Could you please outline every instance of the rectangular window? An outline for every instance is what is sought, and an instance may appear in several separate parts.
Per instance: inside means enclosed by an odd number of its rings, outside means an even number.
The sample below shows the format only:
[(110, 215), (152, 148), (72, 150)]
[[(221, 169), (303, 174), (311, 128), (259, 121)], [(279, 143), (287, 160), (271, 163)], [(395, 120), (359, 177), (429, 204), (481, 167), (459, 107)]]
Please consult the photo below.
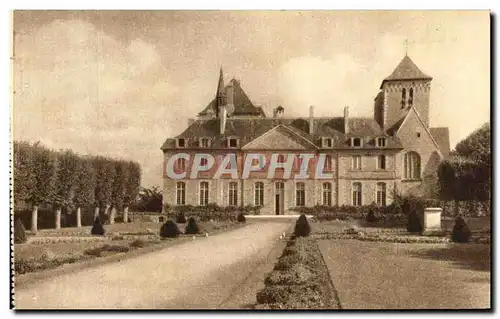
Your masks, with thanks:
[(264, 206), (264, 184), (261, 182), (256, 182), (255, 185), (254, 202), (255, 206)]
[(382, 206), (386, 206), (386, 184), (384, 183), (377, 183), (377, 192), (376, 196), (377, 201), (377, 205)]
[(182, 148), (186, 147), (186, 142), (184, 138), (178, 138), (177, 141), (177, 147)]
[(332, 188), (331, 183), (326, 182), (328, 183), (323, 183), (323, 205), (326, 206), (331, 206), (332, 204)]
[(333, 142), (332, 144), (332, 139), (330, 138), (325, 138), (327, 137), (323, 138), (323, 147), (326, 148), (332, 148)]
[(360, 170), (362, 169), (362, 165), (361, 160), (362, 159), (360, 155), (354, 155), (352, 158), (352, 162), (351, 169), (354, 170)]
[(385, 170), (386, 168), (386, 156), (384, 155), (378, 155), (377, 160), (377, 168), (381, 170)]
[(209, 186), (208, 182), (202, 182), (200, 183), (200, 187), (199, 202), (200, 206), (204, 206), (208, 205), (209, 201)]
[(236, 182), (230, 182), (229, 185), (229, 206), (237, 206), (238, 204), (238, 183)]
[(377, 138), (377, 146), (380, 147), (385, 147), (386, 145), (386, 139), (383, 137), (379, 137), (381, 138)]
[(178, 158), (176, 162), (177, 170), (182, 172), (186, 170), (186, 159), (184, 158)]
[(228, 141), (228, 146), (232, 148), (234, 148), (238, 147), (238, 140), (235, 138), (230, 138)]
[(305, 184), (301, 182), (297, 183), (296, 184), (296, 206), (305, 206)]
[(333, 171), (332, 170), (332, 159), (330, 155), (326, 155), (325, 158), (324, 171), (329, 172)]
[(361, 183), (357, 182), (352, 184), (352, 205), (355, 206), (361, 206), (362, 204), (362, 187)]
[(176, 185), (176, 204), (179, 205), (185, 205), (185, 192), (186, 194), (185, 183), (183, 182), (178, 182)]
[(208, 148), (210, 145), (210, 140), (207, 138), (201, 138), (199, 141), (200, 147), (204, 148)]
[(361, 143), (361, 138), (357, 137), (356, 138), (352, 138), (352, 146), (355, 147), (359, 147), (363, 146), (361, 145), (362, 141)]

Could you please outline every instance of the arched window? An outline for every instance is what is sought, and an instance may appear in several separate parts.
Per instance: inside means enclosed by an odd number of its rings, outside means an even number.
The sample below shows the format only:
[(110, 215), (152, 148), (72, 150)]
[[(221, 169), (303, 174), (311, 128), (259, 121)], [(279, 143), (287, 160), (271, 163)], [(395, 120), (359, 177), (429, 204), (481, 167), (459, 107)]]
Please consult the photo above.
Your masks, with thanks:
[(377, 186), (376, 201), (377, 205), (382, 206), (386, 206), (386, 184), (382, 182), (380, 182), (376, 184), (378, 185)]
[(362, 204), (362, 187), (361, 183), (357, 182), (356, 182), (352, 184), (352, 205), (355, 206), (361, 206)]
[(326, 206), (331, 206), (332, 204), (332, 184), (328, 182), (324, 182), (326, 183), (323, 183), (323, 205)]
[(186, 167), (186, 159), (184, 158), (178, 158), (176, 162), (177, 169), (180, 171), (185, 171)]
[(184, 182), (177, 182), (176, 185), (176, 205), (185, 205), (185, 199), (186, 191), (186, 187)]
[(303, 182), (300, 182), (296, 183), (296, 206), (305, 206), (305, 185)]
[(401, 102), (401, 107), (402, 109), (405, 108), (406, 104), (406, 88), (404, 88), (402, 89)]
[(420, 179), (421, 177), (421, 170), (420, 157), (418, 153), (412, 151), (405, 154), (404, 159), (404, 178), (407, 179)]
[(209, 183), (207, 182), (200, 182), (200, 187), (199, 200), (200, 206), (204, 206), (208, 205), (209, 199)]
[(263, 206), (264, 204), (264, 186), (263, 182), (256, 182), (255, 185), (254, 198), (254, 202), (255, 206)]
[(414, 91), (412, 87), (409, 90), (409, 96), (408, 105), (411, 106), (412, 106), (413, 102), (413, 95)]
[(230, 182), (229, 185), (229, 206), (237, 206), (238, 204), (238, 183), (236, 182)]

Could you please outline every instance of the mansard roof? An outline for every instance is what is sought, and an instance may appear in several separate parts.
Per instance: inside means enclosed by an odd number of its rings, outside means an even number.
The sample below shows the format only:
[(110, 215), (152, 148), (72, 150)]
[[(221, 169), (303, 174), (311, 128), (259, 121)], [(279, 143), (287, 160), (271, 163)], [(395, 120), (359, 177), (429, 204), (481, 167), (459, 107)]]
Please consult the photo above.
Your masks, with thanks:
[[(333, 142), (333, 148), (339, 149), (350, 148), (348, 140), (352, 137), (360, 137), (364, 139), (363, 148), (374, 148), (374, 138), (386, 136), (386, 149), (402, 149), (402, 145), (400, 141), (397, 137), (388, 136), (376, 121), (370, 118), (349, 118), (349, 134), (344, 134), (344, 121), (343, 117), (336, 117), (332, 118), (316, 118), (313, 120), (314, 130), (313, 135), (309, 133), (309, 118), (228, 118), (226, 121), (226, 129), (224, 134), (219, 134), (219, 119), (197, 120), (189, 126), (186, 130), (175, 138), (187, 138), (187, 148), (198, 148), (198, 138), (203, 137), (212, 138), (211, 147), (215, 149), (221, 148), (225, 148), (227, 137), (234, 137), (239, 139), (241, 147), (277, 126), (282, 125), (293, 131), (293, 132), (320, 147), (321, 138), (326, 137), (332, 138)], [(175, 147), (175, 139), (167, 139), (161, 149), (170, 149)]]
[(409, 56), (405, 55), (405, 56), (391, 74), (382, 81), (381, 88), (385, 82), (391, 81), (406, 80), (432, 80), (432, 78), (421, 71), (411, 59)]
[[(232, 116), (265, 116), (263, 109), (259, 107), (254, 106), (250, 99), (242, 88), (239, 81), (233, 78), (228, 85), (225, 86), (226, 89), (230, 85), (232, 85), (234, 90), (233, 101), (235, 109)], [(207, 115), (211, 112), (214, 112), (211, 114), (217, 114), (217, 107), (216, 96), (197, 116), (203, 116)], [(218, 87), (218, 91), (220, 90)]]

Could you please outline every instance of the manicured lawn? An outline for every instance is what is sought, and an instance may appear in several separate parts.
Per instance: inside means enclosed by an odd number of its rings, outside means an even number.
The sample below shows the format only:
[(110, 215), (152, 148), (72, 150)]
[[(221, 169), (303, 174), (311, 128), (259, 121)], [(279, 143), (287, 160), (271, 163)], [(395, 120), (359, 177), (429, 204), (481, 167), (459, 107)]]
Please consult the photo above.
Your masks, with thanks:
[(334, 285), (338, 292), (343, 309), (445, 309), (490, 308), (490, 246), (481, 244), (407, 244), (368, 242), (353, 240), (321, 240), (319, 244), (330, 273)]

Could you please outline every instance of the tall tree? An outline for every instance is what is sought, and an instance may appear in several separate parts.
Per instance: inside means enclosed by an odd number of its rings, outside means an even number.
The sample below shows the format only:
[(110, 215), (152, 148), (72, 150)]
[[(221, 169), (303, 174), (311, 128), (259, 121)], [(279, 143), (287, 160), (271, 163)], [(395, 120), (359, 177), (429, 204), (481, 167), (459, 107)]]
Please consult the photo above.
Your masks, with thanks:
[(115, 170), (115, 177), (113, 183), (112, 196), (111, 200), (112, 204), (110, 219), (110, 224), (113, 224), (115, 219), (117, 210), (121, 210), (123, 207), (126, 187), (128, 180), (128, 167), (127, 162), (121, 160), (114, 162)]
[(16, 208), (22, 203), (26, 202), (35, 185), (34, 166), (33, 168), (34, 160), (33, 147), (27, 142), (15, 141), (13, 147), (13, 190), (14, 204)]
[(136, 201), (140, 190), (141, 178), (141, 169), (139, 164), (134, 162), (128, 162), (128, 180), (126, 184), (126, 190), (124, 196), (124, 220), (128, 222), (128, 211), (129, 207)]
[(32, 204), (32, 231), (37, 232), (37, 226), (38, 208), (40, 204), (52, 204), (54, 199), (55, 191), (55, 187), (57, 180), (57, 157), (55, 152), (43, 146), (38, 142), (33, 145), (33, 161), (34, 183), (34, 187), (27, 197), (27, 201)]
[(482, 163), (491, 165), (491, 130), (490, 123), (486, 123), (478, 129), (473, 132), (468, 136), (457, 144), (455, 148), (456, 154)]
[(104, 213), (106, 216), (111, 205), (113, 182), (115, 175), (115, 168), (112, 160), (108, 158), (100, 156), (94, 157), (94, 167), (96, 175), (95, 197), (97, 209), (96, 212), (98, 214), (100, 208), (104, 208)]
[(75, 195), (76, 177), (78, 166), (78, 156), (72, 150), (68, 150), (57, 153), (58, 162), (57, 169), (57, 180), (55, 184), (55, 189), (53, 203), (56, 210), (55, 228), (57, 229), (61, 228), (61, 214), (62, 208), (69, 209), (73, 206), (73, 200)]
[(75, 185), (75, 191), (74, 204), (76, 208), (76, 219), (77, 227), (81, 227), (81, 207), (87, 207), (90, 205), (95, 203), (95, 196), (96, 178), (92, 158), (88, 157), (81, 157), (78, 161), (78, 165), (76, 170)]

